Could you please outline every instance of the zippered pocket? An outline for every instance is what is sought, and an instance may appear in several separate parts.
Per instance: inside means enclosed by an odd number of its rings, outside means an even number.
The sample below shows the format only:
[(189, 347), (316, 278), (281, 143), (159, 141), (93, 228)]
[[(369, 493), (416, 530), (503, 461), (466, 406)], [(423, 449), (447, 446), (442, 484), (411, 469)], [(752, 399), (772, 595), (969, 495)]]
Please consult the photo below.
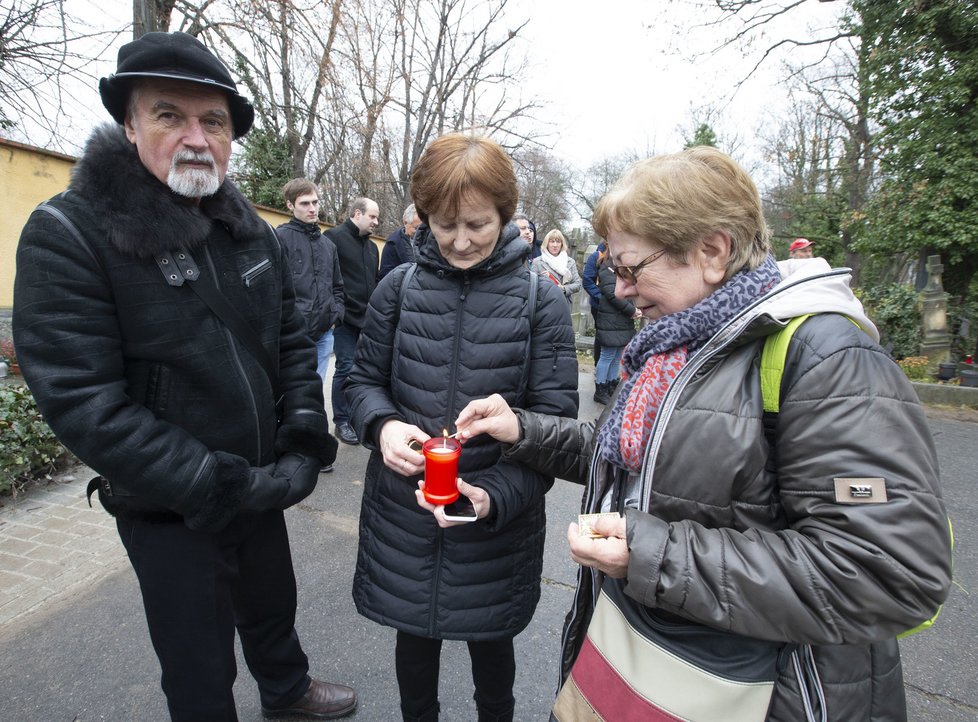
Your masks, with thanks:
[(266, 258), (245, 271), (241, 277), (245, 286), (250, 288), (255, 280), (261, 275), (272, 268), (272, 264), (270, 260)]

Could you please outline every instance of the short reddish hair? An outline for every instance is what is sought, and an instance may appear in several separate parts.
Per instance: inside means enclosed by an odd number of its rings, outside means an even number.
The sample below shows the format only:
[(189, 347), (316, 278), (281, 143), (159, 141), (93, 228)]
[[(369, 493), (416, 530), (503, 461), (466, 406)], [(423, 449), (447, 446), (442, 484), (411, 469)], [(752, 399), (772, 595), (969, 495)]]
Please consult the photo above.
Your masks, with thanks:
[(437, 138), (423, 152), (413, 171), (411, 192), (419, 218), (427, 225), (430, 214), (442, 211), (454, 216), (463, 198), (474, 191), (484, 194), (491, 199), (499, 214), (502, 223), (506, 224), (515, 212), (518, 200), (518, 186), (511, 159), (500, 145), (488, 138), (457, 133), (450, 133)]

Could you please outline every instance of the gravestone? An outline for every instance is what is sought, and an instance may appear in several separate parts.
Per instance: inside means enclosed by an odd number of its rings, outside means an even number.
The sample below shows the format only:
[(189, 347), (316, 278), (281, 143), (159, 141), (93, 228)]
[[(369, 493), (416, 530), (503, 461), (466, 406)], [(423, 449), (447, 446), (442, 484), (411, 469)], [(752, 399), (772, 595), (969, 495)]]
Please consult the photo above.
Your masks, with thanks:
[(920, 349), (921, 355), (928, 358), (931, 366), (936, 368), (939, 363), (949, 361), (951, 340), (947, 322), (947, 295), (944, 291), (942, 281), (943, 266), (939, 255), (930, 255), (927, 263), (928, 281), (922, 295), (922, 308), (923, 338)]

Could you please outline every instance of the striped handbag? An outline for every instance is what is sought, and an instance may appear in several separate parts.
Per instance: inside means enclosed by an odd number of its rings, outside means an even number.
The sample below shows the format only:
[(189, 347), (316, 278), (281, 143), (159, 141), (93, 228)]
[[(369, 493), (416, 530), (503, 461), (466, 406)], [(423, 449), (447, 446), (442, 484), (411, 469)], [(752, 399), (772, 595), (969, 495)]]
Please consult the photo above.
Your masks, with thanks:
[(755, 639), (714, 629), (674, 617), (665, 619), (624, 595), (621, 580), (605, 579), (584, 641), (568, 677), (559, 692), (551, 713), (551, 722), (622, 722), (635, 720), (673, 722), (760, 722), (766, 718), (779, 670), (788, 663), (793, 645)]

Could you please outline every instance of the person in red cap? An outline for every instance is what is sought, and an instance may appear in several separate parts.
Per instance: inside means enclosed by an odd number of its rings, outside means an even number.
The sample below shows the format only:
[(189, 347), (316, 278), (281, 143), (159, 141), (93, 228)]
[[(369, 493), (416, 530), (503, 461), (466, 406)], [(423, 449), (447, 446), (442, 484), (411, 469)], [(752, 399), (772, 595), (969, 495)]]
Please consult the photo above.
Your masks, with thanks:
[(13, 327), (25, 377), (41, 411), (64, 445), (99, 474), (87, 487), (113, 516), (140, 585), (150, 635), (162, 669), (161, 682), (173, 721), (237, 721), (232, 688), (236, 675), (235, 630), (267, 716), (294, 715), (328, 720), (352, 713), (358, 702), (353, 688), (310, 679), (308, 661), (295, 632), (296, 583), (283, 511), (313, 492), (321, 467), (334, 461), (338, 442), (329, 434), (315, 349), (298, 312), (288, 263), (274, 233), (226, 176), (233, 141), (249, 131), (255, 115), (222, 62), (195, 37), (177, 32), (147, 34), (120, 48), (116, 73), (100, 81), (101, 100), (116, 122), (95, 129), (73, 173), (69, 190), (40, 205), (23, 229), (18, 249)]
[(804, 238), (797, 238), (789, 245), (789, 256), (793, 259), (808, 259), (813, 258), (813, 251), (812, 247), (814, 242)]

